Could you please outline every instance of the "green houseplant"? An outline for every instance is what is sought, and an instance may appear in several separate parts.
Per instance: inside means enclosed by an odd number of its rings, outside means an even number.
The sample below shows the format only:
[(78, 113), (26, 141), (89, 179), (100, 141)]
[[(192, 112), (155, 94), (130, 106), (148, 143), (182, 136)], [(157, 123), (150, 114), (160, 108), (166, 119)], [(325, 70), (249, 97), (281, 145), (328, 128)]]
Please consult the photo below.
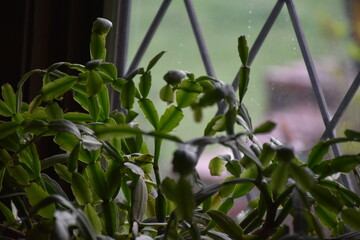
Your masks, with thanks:
[[(256, 138), (256, 134), (271, 131), (276, 125), (269, 121), (254, 129), (248, 111), (242, 101), (248, 87), (250, 70), (247, 66), (248, 49), (246, 40), (242, 35), (238, 40), (238, 50), (241, 61), (238, 89), (234, 90), (230, 85), (206, 76), (196, 77), (191, 73), (183, 71), (170, 71), (164, 75), (165, 84), (159, 92), (161, 99), (168, 104), (164, 113), (159, 114), (148, 96), (151, 88), (151, 71), (164, 53), (160, 53), (151, 60), (146, 68), (140, 68), (123, 78), (118, 78), (116, 66), (105, 61), (106, 52), (105, 39), (112, 23), (100, 18), (94, 21), (90, 46), (91, 59), (85, 66), (64, 62), (56, 63), (44, 70), (33, 70), (23, 76), (15, 92), (8, 83), (1, 87), (0, 114), (4, 120), (0, 122), (0, 209), (3, 219), (0, 228), (1, 239), (143, 239), (355, 239), (360, 237), (360, 196), (328, 177), (338, 173), (347, 173), (355, 169), (360, 160), (359, 155), (349, 155), (324, 160), (332, 144), (347, 141), (360, 141), (360, 132), (347, 130), (346, 137), (318, 143), (312, 150), (306, 163), (300, 162), (290, 148), (285, 147), (274, 138), (263, 144)], [(226, 156), (219, 156), (212, 159), (209, 166), (212, 175), (221, 175), (225, 168), (232, 176), (215, 185), (203, 186), (194, 169), (200, 153), (208, 144), (219, 144), (228, 147), (235, 153), (236, 159)], [(201, 113), (205, 108), (218, 103), (220, 109), (219, 114), (211, 119), (204, 130), (204, 136), (184, 142), (172, 133), (184, 117), (183, 108), (192, 108), (196, 122), (201, 120)], [(172, 163), (178, 178), (160, 177), (159, 164), (162, 141), (171, 141), (178, 144)], [(258, 197), (250, 202), (238, 222), (225, 215), (234, 206), (234, 200), (244, 196), (253, 189), (258, 189)], [(42, 75), (43, 85), (38, 95), (29, 103), (22, 101), (22, 87), (32, 74)], [(60, 152), (40, 160), (37, 144), (43, 138), (50, 139), (57, 145)], [(60, 107), (64, 94), (69, 94), (83, 107), (83, 112), (70, 112)], [(133, 108), (135, 104), (139, 105), (142, 113), (153, 127), (153, 131), (144, 131), (135, 121), (138, 114)], [(120, 92), (122, 112), (110, 110), (109, 89)], [(148, 148), (143, 136), (149, 136), (154, 145), (154, 149)], [(74, 70), (76, 74), (68, 74), (59, 70), (62, 66)], [(61, 185), (50, 176), (56, 176), (67, 184)], [(290, 217), (292, 231), (284, 220)], [(327, 228), (330, 232), (330, 237), (325, 237)]]

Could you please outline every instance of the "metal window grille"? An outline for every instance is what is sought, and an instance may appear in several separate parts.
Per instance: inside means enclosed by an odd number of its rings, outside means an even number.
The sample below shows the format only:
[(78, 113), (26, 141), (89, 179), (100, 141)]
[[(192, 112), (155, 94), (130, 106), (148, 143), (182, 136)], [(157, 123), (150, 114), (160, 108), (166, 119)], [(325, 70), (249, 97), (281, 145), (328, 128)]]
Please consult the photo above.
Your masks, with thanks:
[[(336, 137), (335, 131), (340, 119), (349, 105), (358, 89), (360, 84), (360, 71), (357, 75), (339, 105), (333, 117), (330, 116), (328, 106), (324, 96), (322, 88), (320, 87), (318, 75), (310, 52), (307, 43), (293, 0), (278, 0), (275, 4), (250, 50), (249, 54), (248, 65), (251, 65), (255, 58), (282, 9), (286, 6), (291, 20), (302, 55), (309, 77), (311, 84), (325, 128), (321, 138), (322, 140), (331, 139)], [(112, 3), (117, 6), (112, 10), (115, 11), (117, 29), (112, 48), (116, 51), (113, 57), (119, 70), (120, 76), (125, 76), (132, 71), (137, 68), (160, 24), (168, 8), (173, 0), (163, 0), (150, 26), (133, 59), (128, 68), (126, 61), (130, 28), (131, 4), (132, 0), (119, 0)], [(185, 7), (192, 27), (197, 44), (206, 72), (209, 76), (216, 77), (212, 63), (208, 53), (194, 7), (191, 0), (184, 0)], [(355, 186), (352, 186), (351, 181), (348, 177), (342, 176), (341, 180), (344, 185), (355, 190)], [(341, 153), (339, 145), (332, 145), (333, 155), (338, 157)], [(113, 108), (118, 108), (118, 101), (113, 101)], [(234, 87), (238, 84), (236, 76), (232, 84)], [(219, 105), (219, 111), (222, 112), (221, 105)], [(112, 99), (119, 99), (116, 95)]]

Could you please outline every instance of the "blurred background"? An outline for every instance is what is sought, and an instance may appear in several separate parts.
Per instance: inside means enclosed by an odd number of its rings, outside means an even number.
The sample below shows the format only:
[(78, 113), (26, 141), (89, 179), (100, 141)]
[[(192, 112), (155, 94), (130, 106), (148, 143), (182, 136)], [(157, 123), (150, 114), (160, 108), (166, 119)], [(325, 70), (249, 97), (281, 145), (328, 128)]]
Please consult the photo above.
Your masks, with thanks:
[[(88, 45), (90, 39), (91, 25), (96, 17), (107, 17), (112, 15), (114, 11), (111, 7), (117, 0), (71, 0), (55, 1), (45, 0), (19, 1), (4, 1), (0, 2), (1, 44), (1, 83), (10, 82), (14, 86), (24, 73), (34, 68), (46, 68), (55, 61), (67, 61), (85, 64), (89, 60)], [(269, 119), (279, 124), (272, 134), (284, 143), (294, 147), (300, 153), (306, 153), (315, 142), (319, 140), (324, 130), (324, 125), (313, 94), (310, 82), (286, 7), (284, 7), (253, 63), (251, 69), (249, 89), (245, 101), (253, 120), (255, 126)], [(359, 43), (360, 8), (358, 0), (294, 0), (295, 5), (314, 61), (331, 115), (335, 112), (339, 104), (358, 72), (360, 56)], [(228, 83), (232, 82), (240, 66), (240, 62), (237, 51), (237, 37), (245, 34), (251, 47), (277, 0), (194, 0), (193, 3), (217, 78)], [(139, 66), (146, 66), (149, 60), (162, 50), (167, 52), (153, 71), (153, 83), (152, 98), (158, 99), (158, 91), (164, 83), (162, 77), (169, 69), (180, 69), (192, 72), (197, 76), (206, 74), (183, 1), (173, 0)], [(131, 0), (131, 7), (127, 64), (131, 62), (150, 24), (163, 0)], [(202, 135), (207, 122), (215, 113), (217, 109), (207, 109), (202, 123), (193, 123), (191, 111), (186, 112), (185, 123), (174, 131), (185, 140)], [(341, 119), (337, 129), (339, 137), (346, 128), (359, 129), (360, 121), (360, 98), (358, 93)], [(33, 81), (28, 87), (24, 97), (31, 99), (39, 90), (39, 83)], [(163, 146), (170, 151), (162, 156), (163, 161), (169, 161), (175, 145)], [(156, 104), (160, 115), (165, 108), (166, 104), (157, 99)], [(351, 152), (356, 146), (347, 144), (342, 146), (343, 151)], [(139, 119), (144, 128), (150, 128), (143, 120)], [(218, 149), (209, 149), (210, 152), (221, 153)], [(262, 136), (262, 141), (267, 141), (270, 136)]]

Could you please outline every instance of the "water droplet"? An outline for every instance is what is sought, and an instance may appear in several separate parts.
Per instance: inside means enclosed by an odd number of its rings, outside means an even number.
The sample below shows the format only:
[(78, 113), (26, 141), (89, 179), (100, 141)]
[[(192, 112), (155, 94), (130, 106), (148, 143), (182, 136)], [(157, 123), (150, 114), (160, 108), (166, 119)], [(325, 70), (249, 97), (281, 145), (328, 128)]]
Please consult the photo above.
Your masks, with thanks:
[(176, 62), (180, 65), (181, 63), (182, 65), (182, 61), (179, 60), (179, 61)]
[(249, 24), (253, 22), (252, 21), (250, 18), (248, 21)]
[(248, 28), (249, 29), (253, 28), (249, 25)]
[(249, 10), (249, 14), (252, 14), (252, 12), (253, 11)]
[(184, 47), (184, 44), (183, 43), (179, 43), (180, 48), (181, 47)]
[(295, 40), (293, 37), (292, 39), (293, 43)]

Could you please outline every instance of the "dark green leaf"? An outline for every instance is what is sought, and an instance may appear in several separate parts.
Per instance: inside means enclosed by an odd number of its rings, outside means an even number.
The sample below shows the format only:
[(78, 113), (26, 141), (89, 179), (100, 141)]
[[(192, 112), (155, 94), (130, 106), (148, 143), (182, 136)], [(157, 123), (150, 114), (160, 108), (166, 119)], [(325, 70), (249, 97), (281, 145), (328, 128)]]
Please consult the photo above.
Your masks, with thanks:
[(92, 227), (93, 227), (96, 234), (100, 234), (102, 230), (102, 227), (101, 220), (98, 214), (94, 208), (91, 204), (86, 204), (84, 208), (84, 212), (86, 216), (89, 220), (91, 223)]
[(11, 134), (15, 132), (20, 125), (19, 123), (13, 122), (6, 122), (4, 123), (0, 123), (0, 139), (2, 139)]
[(205, 92), (205, 93), (199, 100), (199, 105), (202, 106), (210, 106), (220, 101), (225, 97), (225, 93), (223, 89), (219, 87), (215, 87), (217, 88), (213, 88)]
[(146, 72), (149, 72), (156, 64), (163, 55), (165, 52), (166, 51), (162, 51), (153, 58), (150, 61), (147, 67)]
[(243, 231), (243, 230), (240, 226), (236, 224), (234, 220), (233, 220), (228, 216), (220, 211), (212, 210), (211, 210), (207, 212), (207, 213), (224, 232), (234, 239), (242, 239)]
[(49, 101), (63, 94), (69, 90), (70, 90), (73, 85), (74, 85), (78, 78), (75, 76), (66, 76), (59, 78), (54, 81), (47, 84), (42, 87), (41, 92), (42, 95), (45, 101)]
[(56, 132), (66, 132), (71, 134), (75, 136), (79, 139), (82, 137), (78, 128), (75, 124), (70, 121), (63, 119), (61, 120), (55, 120), (50, 122), (48, 126), (49, 129)]
[[(79, 92), (74, 92), (73, 97), (76, 102), (79, 103), (79, 104), (84, 110), (89, 111), (88, 103), (88, 99), (87, 95)], [(68, 114), (70, 113), (65, 113)]]
[(225, 120), (225, 115), (223, 114), (221, 115), (220, 115), (213, 117), (207, 125), (204, 131), (204, 135), (207, 136), (213, 136), (216, 132), (220, 132), (225, 130), (226, 129)]
[(355, 209), (345, 209), (341, 211), (341, 217), (345, 223), (353, 229), (357, 231), (360, 231), (360, 214), (359, 210)]
[(176, 191), (177, 183), (172, 179), (168, 177), (166, 177), (162, 182), (160, 188), (163, 194), (170, 200), (174, 202), (176, 202), (178, 197), (178, 193)]
[(82, 147), (86, 150), (91, 151), (95, 151), (101, 148), (102, 147), (102, 143), (95, 138), (91, 136), (87, 135), (82, 135), (81, 142), (82, 140)]
[(8, 106), (4, 101), (0, 100), (0, 115), (1, 115), (5, 117), (11, 117), (13, 113), (12, 112), (11, 110)]
[(104, 201), (102, 204), (102, 211), (103, 215), (102, 219), (104, 220), (104, 227), (105, 225), (106, 232), (109, 236), (113, 236), (115, 234), (116, 228), (116, 219), (118, 215), (117, 208), (116, 204), (112, 201)]
[(155, 129), (157, 129), (159, 120), (158, 114), (156, 109), (152, 101), (148, 99), (144, 98), (144, 99), (139, 100), (139, 104), (146, 118), (151, 124)]
[(74, 122), (88, 122), (92, 121), (92, 119), (90, 115), (85, 113), (75, 112), (69, 112), (64, 114), (64, 119)]
[(114, 161), (110, 161), (108, 167), (108, 168), (106, 171), (106, 179), (108, 186), (109, 191), (109, 195), (111, 198), (115, 198), (118, 194), (121, 186), (121, 181), (122, 175), (123, 165), (118, 162)]
[(16, 221), (15, 217), (11, 210), (7, 207), (1, 202), (0, 203), (0, 210), (2, 214), (5, 218), (7, 222), (11, 223)]
[(238, 160), (232, 160), (227, 162), (225, 166), (228, 172), (230, 172), (233, 176), (238, 177), (240, 177), (241, 172), (241, 168), (240, 163)]
[(311, 195), (315, 198), (316, 201), (328, 210), (336, 214), (340, 212), (343, 207), (343, 203), (336, 196), (332, 194), (330, 190), (318, 184), (315, 184), (310, 190)]
[(70, 172), (74, 172), (77, 169), (78, 165), (79, 155), (80, 147), (80, 143), (79, 143), (77, 144), (76, 144), (69, 155), (68, 161), (67, 163), (67, 167)]
[(56, 102), (51, 102), (46, 105), (46, 107), (45, 111), (47, 118), (47, 119), (49, 122), (55, 120), (59, 120), (64, 118), (63, 113), (63, 111)]
[(105, 46), (106, 40), (106, 35), (102, 35), (93, 32), (91, 35), (90, 48), (90, 50), (91, 60), (100, 59), (105, 60), (106, 54), (106, 50)]
[(266, 167), (272, 162), (276, 154), (276, 147), (273, 143), (269, 142), (263, 144), (263, 148), (260, 154), (259, 158), (262, 164)]
[(235, 106), (233, 107), (228, 109), (228, 110), (225, 114), (225, 119), (226, 131), (228, 135), (230, 135), (234, 134), (234, 127), (236, 120), (236, 108)]
[(289, 175), (289, 165), (286, 163), (282, 162), (278, 164), (278, 165), (274, 172), (272, 173), (271, 178), (271, 186), (274, 192), (275, 191), (277, 193), (281, 193), (285, 186), (288, 181)]
[(179, 216), (180, 219), (183, 219), (189, 222), (192, 222), (193, 213), (195, 206), (195, 202), (194, 197), (192, 192), (192, 188), (189, 182), (183, 177), (181, 177), (178, 182), (177, 185), (176, 189), (179, 194), (176, 203), (176, 207), (177, 205), (176, 211)]
[(97, 68), (101, 71), (110, 77), (110, 78), (115, 79), (117, 78), (117, 69), (115, 65), (111, 63), (103, 63)]
[(242, 64), (242, 65), (247, 66), (248, 56), (249, 49), (247, 43), (246, 37), (243, 35), (238, 38), (238, 51)]
[(329, 211), (325, 208), (320, 205), (316, 205), (318, 206), (315, 206), (315, 212), (316, 214), (319, 218), (323, 225), (324, 224), (328, 229), (332, 229), (335, 228), (339, 221), (338, 220), (337, 216), (333, 213)]
[[(316, 183), (316, 181), (314, 177), (308, 169), (301, 167), (292, 163), (290, 163), (290, 173), (291, 177), (295, 180), (296, 184), (305, 192), (309, 191)], [(282, 164), (281, 162), (280, 165)]]
[(151, 86), (152, 77), (151, 76), (151, 72), (145, 72), (140, 78), (139, 86), (139, 90), (142, 96), (142, 98), (146, 98), (148, 96)]
[(232, 198), (228, 198), (219, 206), (218, 210), (222, 212), (223, 213), (227, 214), (232, 208), (234, 204), (234, 200)]
[(76, 172), (73, 172), (72, 175), (72, 181), (71, 188), (76, 200), (80, 205), (84, 205), (92, 202), (92, 194), (90, 190), (88, 182), (85, 179), (82, 175)]
[(165, 86), (161, 88), (159, 95), (161, 100), (168, 103), (173, 103), (174, 99), (174, 92), (172, 86), (170, 84), (166, 84)]
[(37, 96), (31, 101), (29, 105), (29, 110), (27, 110), (31, 113), (35, 113), (38, 108), (44, 99), (43, 100), (43, 96), (39, 95)]
[(139, 129), (135, 128), (133, 128), (125, 124), (121, 124), (123, 125), (106, 125), (103, 127), (95, 131), (98, 138), (101, 139), (107, 138), (124, 137), (124, 138), (129, 137), (133, 137), (137, 135), (142, 133)]
[(89, 109), (89, 113), (93, 121), (98, 121), (100, 114), (100, 108), (97, 95), (95, 95), (88, 97), (88, 99), (87, 104)]
[(184, 108), (189, 106), (197, 100), (197, 98), (202, 91), (202, 88), (200, 84), (187, 80), (183, 80), (179, 86), (176, 92), (176, 101), (179, 108)]
[(359, 132), (352, 130), (347, 129), (345, 132), (345, 136), (348, 138), (353, 139), (360, 139), (360, 132)]
[(108, 89), (105, 85), (99, 93), (98, 93), (97, 97), (98, 103), (100, 110), (100, 112), (101, 120), (105, 120), (109, 118), (110, 112), (110, 108), (109, 93)]
[[(36, 205), (50, 195), (45, 191), (37, 184), (34, 182), (29, 185), (29, 186), (25, 188), (25, 192), (31, 205), (34, 206)], [(42, 216), (48, 218), (52, 218), (54, 214), (55, 210), (55, 205), (53, 204), (51, 204), (39, 210), (38, 213)]]
[(321, 161), (328, 152), (330, 145), (329, 143), (320, 141), (322, 142), (318, 142), (312, 149), (309, 155), (307, 163), (308, 167), (312, 169), (315, 166)]
[(132, 210), (132, 216), (135, 221), (139, 221), (141, 222), (145, 213), (147, 205), (148, 195), (147, 188), (144, 179), (140, 176), (137, 182), (133, 191), (132, 198), (132, 202), (131, 206)]
[(116, 78), (113, 83), (112, 85), (114, 89), (118, 91), (119, 92), (121, 92), (122, 91), (124, 87), (127, 82), (125, 79), (121, 78)]
[(103, 200), (107, 200), (109, 197), (109, 193), (107, 190), (107, 186), (104, 171), (102, 170), (99, 162), (95, 162), (90, 164), (86, 167), (86, 172), (88, 179), (89, 182), (93, 188), (96, 194)]
[(20, 184), (25, 186), (29, 184), (29, 176), (26, 170), (20, 165), (16, 166), (12, 166), (7, 168), (7, 173), (8, 171), (9, 175), (13, 177), (16, 182)]
[(68, 171), (67, 167), (65, 165), (58, 163), (57, 162), (54, 166), (54, 169), (56, 173), (60, 176), (60, 178), (69, 183), (71, 183), (72, 175), (70, 171)]
[(66, 199), (68, 199), (67, 195), (66, 194), (58, 182), (51, 178), (47, 175), (43, 173), (42, 172), (41, 177), (45, 184), (47, 190), (49, 194), (55, 194), (60, 195)]
[(134, 82), (131, 80), (128, 80), (124, 86), (124, 90), (121, 93), (121, 104), (123, 108), (127, 109), (131, 109), (133, 106), (135, 95), (135, 93), (136, 91)]
[(87, 81), (86, 83), (86, 87), (87, 93), (89, 97), (93, 96), (99, 92), (100, 92), (103, 86), (103, 81), (100, 75), (97, 71), (93, 70), (90, 70), (88, 73)]
[(272, 131), (276, 126), (276, 124), (275, 123), (271, 121), (268, 121), (266, 122), (259, 126), (260, 127), (255, 128), (254, 133), (255, 134), (267, 133)]
[(242, 66), (240, 69), (238, 77), (239, 81), (239, 97), (240, 103), (241, 103), (247, 91), (249, 82), (250, 68), (246, 67), (247, 66)]
[(184, 116), (182, 111), (180, 108), (176, 107), (173, 105), (172, 105), (166, 109), (164, 113), (161, 117), (158, 125), (158, 129), (160, 132), (164, 132), (167, 133), (171, 131), (178, 126), (180, 122), (183, 118)]
[(17, 112), (16, 111), (16, 96), (11, 85), (7, 83), (8, 84), (5, 84), (1, 87), (2, 91), (2, 95), (5, 102), (7, 106), (11, 111), (13, 113)]

